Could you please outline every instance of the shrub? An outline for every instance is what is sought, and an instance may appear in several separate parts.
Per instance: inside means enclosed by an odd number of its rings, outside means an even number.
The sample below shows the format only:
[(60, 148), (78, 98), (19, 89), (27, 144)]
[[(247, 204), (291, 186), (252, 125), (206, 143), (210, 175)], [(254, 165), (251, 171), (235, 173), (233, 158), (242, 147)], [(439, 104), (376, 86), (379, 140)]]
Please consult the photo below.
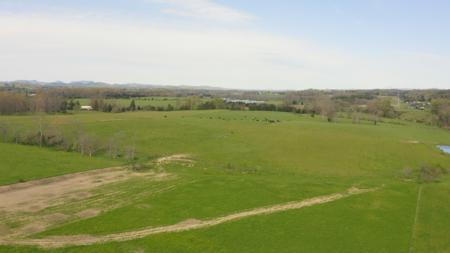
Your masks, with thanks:
[(407, 167), (403, 169), (402, 169), (400, 173), (400, 177), (404, 179), (412, 179), (414, 176), (414, 170), (411, 168)]
[(445, 175), (445, 170), (440, 166), (424, 166), (419, 170), (418, 179), (419, 183), (426, 183), (439, 182), (440, 176), (441, 178), (444, 173)]

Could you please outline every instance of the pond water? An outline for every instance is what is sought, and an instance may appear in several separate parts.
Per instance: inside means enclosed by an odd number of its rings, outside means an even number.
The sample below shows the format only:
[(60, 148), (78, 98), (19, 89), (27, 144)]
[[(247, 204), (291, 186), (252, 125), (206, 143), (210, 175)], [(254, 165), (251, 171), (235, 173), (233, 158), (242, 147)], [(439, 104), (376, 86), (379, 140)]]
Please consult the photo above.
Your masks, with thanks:
[(441, 145), (436, 147), (440, 148), (439, 149), (448, 154), (450, 154), (450, 146)]

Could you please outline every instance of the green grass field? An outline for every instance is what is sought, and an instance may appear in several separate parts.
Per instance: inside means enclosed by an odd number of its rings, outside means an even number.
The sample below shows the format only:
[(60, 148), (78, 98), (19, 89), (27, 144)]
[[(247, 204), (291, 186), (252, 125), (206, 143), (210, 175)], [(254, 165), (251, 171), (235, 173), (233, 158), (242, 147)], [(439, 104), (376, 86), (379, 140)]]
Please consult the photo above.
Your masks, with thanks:
[[(90, 112), (68, 115), (47, 116), (46, 120), (64, 129), (82, 126), (87, 131), (106, 139), (110, 136), (119, 133), (136, 144), (139, 162), (148, 162), (160, 157), (176, 154), (189, 154), (195, 162), (192, 166), (174, 164), (166, 165), (165, 170), (173, 179), (154, 182), (141, 178), (104, 186), (96, 191), (100, 194), (121, 190), (118, 196), (104, 201), (97, 205), (103, 208), (120, 202), (117, 208), (110, 208), (96, 216), (56, 225), (30, 237), (37, 238), (59, 235), (105, 235), (144, 228), (175, 224), (190, 219), (204, 220), (260, 207), (344, 191), (353, 186), (361, 188), (380, 187), (377, 191), (300, 209), (246, 218), (206, 228), (176, 233), (164, 233), (127, 241), (44, 250), (29, 246), (0, 246), (0, 252), (416, 252), (450, 252), (450, 201), (450, 175), (444, 175), (439, 182), (422, 184), (401, 179), (401, 171), (406, 168), (416, 169), (426, 165), (438, 165), (450, 169), (450, 157), (435, 148), (439, 144), (450, 144), (450, 132), (438, 128), (407, 122), (382, 123), (376, 126), (369, 122), (353, 125), (350, 120), (341, 119), (334, 123), (328, 123), (323, 118), (276, 112), (216, 111), (147, 112), (130, 112), (118, 114)], [(50, 149), (9, 144), (0, 144), (0, 185), (80, 171), (125, 164), (125, 160), (111, 160), (104, 153), (91, 158), (74, 153), (68, 153)], [(1, 117), (11, 123), (33, 128), (34, 116)], [(57, 212), (70, 214), (70, 205)], [(84, 205), (82, 199), (72, 205)], [(417, 205), (419, 188), (422, 197)], [(268, 123), (266, 118), (277, 123)]]
[[(183, 104), (186, 100), (186, 97), (179, 97), (181, 98), (175, 97), (139, 97), (137, 98), (133, 98), (135, 101), (136, 106), (141, 106), (141, 107), (145, 106), (164, 107), (164, 108), (168, 106), (169, 104), (175, 107), (175, 106)], [(106, 99), (104, 100), (108, 103), (117, 104), (117, 105), (125, 107), (129, 106), (132, 100), (133, 99), (121, 98), (119, 99)], [(80, 103), (82, 105), (90, 105), (90, 99), (77, 99)], [(203, 102), (209, 100), (206, 98), (204, 98), (199, 100)]]
[(43, 149), (37, 147), (12, 144), (0, 143), (0, 159), (1, 163), (0, 170), (0, 185), (10, 184), (37, 179), (61, 175), (75, 172), (102, 168), (120, 164), (118, 161), (113, 161), (103, 158), (91, 157), (93, 158), (86, 157), (73, 153)]

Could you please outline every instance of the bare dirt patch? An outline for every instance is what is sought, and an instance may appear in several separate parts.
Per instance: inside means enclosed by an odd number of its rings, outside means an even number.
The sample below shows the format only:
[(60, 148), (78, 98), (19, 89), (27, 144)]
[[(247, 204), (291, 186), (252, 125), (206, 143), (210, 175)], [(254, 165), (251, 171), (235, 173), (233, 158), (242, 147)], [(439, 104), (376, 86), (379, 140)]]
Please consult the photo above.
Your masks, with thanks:
[(192, 160), (190, 155), (186, 154), (175, 154), (177, 155), (173, 155), (159, 158), (156, 160), (156, 164), (160, 166), (171, 163), (180, 163), (188, 165), (192, 165), (194, 161)]
[(0, 244), (25, 245), (31, 245), (46, 248), (55, 248), (69, 246), (86, 245), (116, 241), (123, 241), (135, 239), (155, 234), (184, 231), (209, 227), (237, 220), (247, 217), (259, 215), (266, 215), (278, 212), (302, 208), (334, 201), (354, 195), (361, 194), (377, 190), (377, 188), (365, 189), (360, 189), (353, 187), (344, 192), (321, 196), (316, 197), (299, 201), (290, 202), (271, 206), (258, 208), (228, 215), (207, 220), (201, 220), (191, 219), (172, 225), (157, 227), (151, 227), (138, 230), (114, 234), (99, 236), (82, 235), (70, 236), (54, 236), (41, 239), (32, 239), (0, 240)]
[(412, 144), (420, 144), (420, 141), (416, 140), (408, 140), (406, 141), (405, 142), (405, 143)]
[(110, 183), (125, 180), (131, 177), (145, 175), (142, 173), (136, 173), (121, 167), (116, 167), (72, 174), (51, 178), (4, 186), (0, 186), (0, 211), (15, 212), (23, 211), (24, 212), (36, 212), (59, 203), (68, 199), (82, 199), (90, 196), (89, 190)]
[(10, 233), (10, 228), (8, 226), (1, 224), (0, 225), (0, 236), (2, 236), (6, 235)]
[[(152, 190), (143, 188), (142, 192), (135, 193), (131, 199), (127, 194), (126, 189), (120, 189), (116, 188), (127, 184), (127, 180), (135, 180), (149, 182), (157, 182), (174, 179), (169, 173), (157, 173), (153, 171), (141, 172), (136, 172), (124, 167), (110, 168), (72, 174), (0, 187), (0, 239), (23, 238), (30, 235), (38, 233), (71, 221), (93, 217), (98, 215), (103, 211), (117, 208), (130, 202), (130, 200), (151, 194), (156, 194), (158, 190), (162, 191), (167, 190), (157, 188)], [(111, 200), (114, 200), (114, 205), (111, 205)], [(15, 224), (10, 228), (9, 224)]]
[(107, 122), (118, 121), (122, 121), (126, 119), (107, 119), (105, 120), (100, 120), (100, 122)]
[(55, 223), (66, 220), (69, 216), (61, 213), (54, 213), (47, 215), (43, 217), (44, 219), (45, 220), (52, 223)]
[(179, 226), (188, 226), (200, 224), (202, 223), (202, 221), (197, 219), (188, 219), (179, 223), (176, 224)]
[(9, 233), (3, 237), (6, 238), (16, 238), (25, 235), (29, 235), (37, 233), (43, 231), (48, 227), (48, 223), (43, 221), (35, 221), (15, 229), (11, 229)]
[(86, 209), (88, 210), (84, 210), (76, 214), (76, 216), (80, 217), (81, 218), (89, 218), (94, 217), (101, 213), (101, 210), (99, 209)]

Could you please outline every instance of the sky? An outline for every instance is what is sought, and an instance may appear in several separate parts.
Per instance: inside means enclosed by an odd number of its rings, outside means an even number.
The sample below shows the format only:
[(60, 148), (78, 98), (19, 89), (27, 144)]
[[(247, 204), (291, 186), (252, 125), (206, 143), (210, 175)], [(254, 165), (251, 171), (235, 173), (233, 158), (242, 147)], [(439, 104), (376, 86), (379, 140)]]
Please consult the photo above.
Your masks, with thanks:
[(100, 81), (112, 83), (137, 83), (161, 85), (188, 85), (246, 89), (295, 90), (309, 89), (434, 88), (450, 88), (450, 1), (430, 0), (338, 0), (294, 0), (109, 0), (0, 0), (0, 80), (78, 81), (83, 80)]

